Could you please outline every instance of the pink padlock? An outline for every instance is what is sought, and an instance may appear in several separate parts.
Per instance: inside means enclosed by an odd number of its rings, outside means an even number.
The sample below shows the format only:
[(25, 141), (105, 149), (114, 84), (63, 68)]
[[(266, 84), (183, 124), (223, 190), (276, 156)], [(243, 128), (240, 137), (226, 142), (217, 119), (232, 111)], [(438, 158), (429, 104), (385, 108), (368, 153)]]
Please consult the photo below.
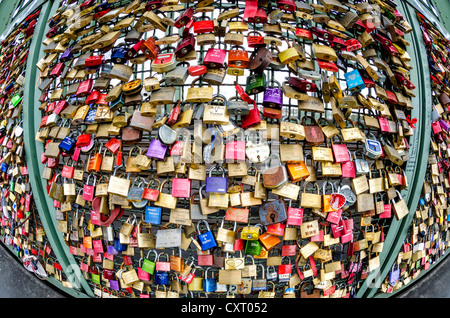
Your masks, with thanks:
[(84, 183), (82, 197), (84, 200), (92, 202), (94, 197), (95, 190), (96, 176), (94, 176), (94, 181), (92, 185), (89, 185), (89, 180), (91, 176), (92, 175), (88, 175), (88, 177), (85, 184)]
[[(290, 206), (288, 207), (286, 225), (302, 226), (303, 216), (303, 209), (301, 208), (294, 208)], [(288, 204), (291, 205), (291, 202)]]
[(340, 163), (350, 161), (350, 155), (346, 144), (342, 143), (343, 144), (332, 144), (332, 149), (335, 160), (336, 163)]
[(245, 161), (246, 159), (246, 145), (243, 132), (241, 129), (240, 140), (232, 140), (227, 142), (225, 146), (225, 152), (224, 157), (227, 162), (236, 161)]
[[(156, 263), (155, 268), (156, 271), (162, 271), (166, 272), (170, 271), (170, 265), (169, 256), (167, 253), (163, 252), (162, 252), (160, 253), (159, 253), (156, 259)], [(161, 255), (165, 255), (166, 257), (166, 261), (160, 261), (160, 257)]]
[(210, 48), (209, 48), (203, 60), (203, 65), (205, 65), (209, 68), (219, 69), (224, 68), (224, 65), (227, 52), (225, 49), (215, 48), (214, 49), (214, 45)]
[(172, 181), (172, 195), (173, 197), (182, 198), (190, 198), (191, 192), (191, 180), (186, 178), (173, 178)]
[(92, 241), (93, 245), (93, 249), (95, 253), (104, 253), (104, 250), (102, 240), (94, 240)]
[(342, 211), (343, 213), (342, 209), (339, 208), (338, 210), (334, 211), (328, 213), (327, 216), (326, 220), (331, 223), (334, 224), (338, 224), (341, 219)]
[[(142, 269), (140, 265), (139, 265), (138, 270), (138, 278), (143, 281), (149, 281), (151, 280), (150, 276), (151, 275), (143, 270)], [(139, 264), (140, 264), (141, 260), (139, 260)]]

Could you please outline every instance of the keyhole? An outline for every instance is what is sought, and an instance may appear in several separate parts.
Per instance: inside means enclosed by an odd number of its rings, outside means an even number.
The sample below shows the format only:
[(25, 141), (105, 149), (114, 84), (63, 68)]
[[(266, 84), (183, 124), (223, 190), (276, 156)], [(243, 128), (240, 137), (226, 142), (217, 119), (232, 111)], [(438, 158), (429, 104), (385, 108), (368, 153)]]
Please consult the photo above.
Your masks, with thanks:
[(276, 217), (275, 213), (271, 213), (269, 216), (269, 218), (270, 218), (272, 222), (277, 222), (275, 221)]

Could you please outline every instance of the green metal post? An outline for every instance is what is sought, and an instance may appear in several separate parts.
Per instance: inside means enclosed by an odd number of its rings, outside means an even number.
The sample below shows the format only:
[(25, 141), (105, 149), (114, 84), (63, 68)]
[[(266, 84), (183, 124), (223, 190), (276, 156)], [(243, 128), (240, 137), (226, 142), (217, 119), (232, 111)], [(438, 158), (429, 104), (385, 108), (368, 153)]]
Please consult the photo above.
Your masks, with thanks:
[[(431, 125), (431, 112), (432, 100), (430, 78), (425, 74), (429, 74), (429, 70), (426, 51), (422, 38), (421, 30), (415, 14), (414, 7), (402, 2), (400, 10), (412, 27), (413, 31), (408, 39), (411, 45), (408, 50), (413, 59), (411, 63), (414, 67), (411, 73), (411, 80), (417, 84), (415, 90), (417, 97), (413, 99), (413, 104), (414, 108), (411, 116), (418, 119), (413, 138), (410, 143), (410, 154), (411, 160), (408, 162), (406, 170), (412, 178), (408, 179), (409, 183), (409, 187), (402, 194), (407, 203), (410, 213), (398, 223), (396, 223), (396, 231), (391, 233), (391, 228), (386, 241), (389, 241), (389, 245), (384, 247), (383, 252), (382, 265), (378, 273), (374, 273), (368, 277), (367, 281), (373, 283), (370, 290), (362, 291), (365, 297), (375, 297), (382, 282), (389, 272), (397, 258), (401, 246), (408, 232), (413, 218), (422, 192), (422, 188), (425, 177), (430, 145)], [(384, 294), (380, 293), (377, 297), (389, 297), (391, 294)]]
[(59, 5), (59, 1), (48, 1), (43, 5), (40, 18), (36, 27), (30, 48), (26, 69), (26, 76), (24, 88), (23, 104), (24, 106), (23, 114), (25, 149), (31, 186), (33, 191), (33, 196), (39, 215), (52, 248), (68, 279), (74, 288), (64, 288), (64, 291), (77, 297), (85, 297), (86, 293), (90, 296), (94, 296), (89, 285), (80, 274), (79, 267), (60, 233), (56, 229), (56, 224), (55, 211), (51, 200), (46, 194), (46, 181), (41, 178), (43, 166), (38, 159), (43, 150), (43, 144), (35, 141), (35, 135), (40, 123), (40, 115), (37, 105), (39, 105), (39, 93), (36, 89), (40, 78), (36, 64), (43, 55), (42, 46), (42, 41), (48, 27), (47, 21), (50, 16), (55, 13)]

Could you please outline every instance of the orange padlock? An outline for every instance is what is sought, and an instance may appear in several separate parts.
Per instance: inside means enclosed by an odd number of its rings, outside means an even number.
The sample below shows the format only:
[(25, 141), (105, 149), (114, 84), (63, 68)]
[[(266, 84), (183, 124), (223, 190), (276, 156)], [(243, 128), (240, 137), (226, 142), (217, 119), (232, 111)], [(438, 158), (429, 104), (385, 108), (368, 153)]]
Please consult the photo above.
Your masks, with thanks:
[(288, 171), (288, 173), (293, 183), (300, 181), (305, 180), (310, 174), (304, 161), (299, 161), (301, 162), (293, 163), (286, 163), (286, 167)]
[(103, 156), (101, 152), (102, 144), (100, 144), (100, 147), (97, 151), (90, 155), (88, 165), (88, 170), (89, 172), (94, 171), (99, 172), (101, 168), (101, 164), (102, 162)]
[[(328, 181), (325, 181), (323, 184), (322, 204), (322, 208), (325, 213), (336, 211), (336, 209), (333, 209), (331, 205), (332, 195), (330, 194), (326, 194), (326, 189), (328, 184)], [(331, 185), (332, 189), (332, 193), (334, 193), (334, 188), (332, 183), (329, 183)]]

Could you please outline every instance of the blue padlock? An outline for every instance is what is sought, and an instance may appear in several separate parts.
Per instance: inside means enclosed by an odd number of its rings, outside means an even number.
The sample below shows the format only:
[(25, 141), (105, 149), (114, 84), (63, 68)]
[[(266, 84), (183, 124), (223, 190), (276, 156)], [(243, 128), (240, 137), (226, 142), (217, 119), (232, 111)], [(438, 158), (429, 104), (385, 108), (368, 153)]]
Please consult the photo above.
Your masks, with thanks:
[(85, 118), (84, 122), (87, 124), (92, 124), (96, 123), (95, 117), (97, 110), (97, 108), (90, 108)]
[(346, 80), (348, 89), (353, 93), (358, 92), (365, 88), (365, 85), (363, 80), (358, 70), (356, 69), (352, 71), (344, 74), (345, 80)]
[(217, 282), (214, 276), (210, 278), (209, 279), (207, 274), (208, 270), (211, 270), (211, 268), (207, 268), (205, 272), (205, 277), (202, 282), (203, 284), (203, 291), (206, 292), (215, 292), (217, 288)]
[[(211, 230), (210, 229), (209, 224), (204, 220), (200, 220), (197, 224), (197, 232), (199, 233), (198, 238), (199, 239), (201, 248), (203, 251), (208, 250), (217, 246), (214, 236)], [(207, 229), (207, 232), (203, 233), (201, 233), (200, 228), (200, 223), (204, 223)]]
[(1, 171), (6, 173), (8, 169), (8, 164), (4, 162), (3, 161), (0, 167), (0, 169)]
[(160, 225), (161, 223), (161, 213), (162, 209), (160, 207), (146, 206), (145, 213), (144, 222), (156, 225)]
[[(210, 193), (219, 193), (223, 194), (227, 193), (227, 179), (225, 176), (225, 172), (223, 168), (219, 166), (212, 166), (209, 172), (209, 176), (206, 179), (206, 181), (205, 192)], [(222, 170), (222, 177), (213, 177), (212, 175), (212, 171), (216, 169), (218, 168)]]
[(128, 50), (127, 46), (123, 43), (117, 46), (112, 49), (111, 58), (111, 59), (114, 63), (121, 64), (125, 64), (127, 60), (125, 59)]
[(155, 281), (155, 284), (158, 285), (169, 285), (169, 272), (157, 271), (156, 272), (154, 277)]
[(76, 131), (65, 137), (64, 138), (60, 143), (58, 146), (61, 152), (72, 155), (74, 152), (76, 145), (77, 138), (74, 138), (74, 134), (78, 133), (79, 135), (78, 131)]
[(125, 251), (127, 248), (128, 247), (124, 244), (120, 243), (120, 239), (119, 238), (115, 238), (114, 243), (113, 241), (113, 245), (114, 249), (118, 251), (119, 252)]

